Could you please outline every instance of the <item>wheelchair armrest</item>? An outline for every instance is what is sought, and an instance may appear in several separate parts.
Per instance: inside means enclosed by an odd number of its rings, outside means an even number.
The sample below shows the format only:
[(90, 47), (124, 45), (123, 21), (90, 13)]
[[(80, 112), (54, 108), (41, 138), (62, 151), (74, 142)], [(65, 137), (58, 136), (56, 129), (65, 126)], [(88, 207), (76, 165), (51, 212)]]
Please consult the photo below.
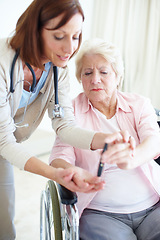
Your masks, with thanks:
[(76, 193), (69, 190), (63, 186), (59, 184), (57, 184), (59, 190), (59, 194), (61, 199), (62, 204), (68, 205), (72, 205), (76, 203), (77, 203), (77, 195)]

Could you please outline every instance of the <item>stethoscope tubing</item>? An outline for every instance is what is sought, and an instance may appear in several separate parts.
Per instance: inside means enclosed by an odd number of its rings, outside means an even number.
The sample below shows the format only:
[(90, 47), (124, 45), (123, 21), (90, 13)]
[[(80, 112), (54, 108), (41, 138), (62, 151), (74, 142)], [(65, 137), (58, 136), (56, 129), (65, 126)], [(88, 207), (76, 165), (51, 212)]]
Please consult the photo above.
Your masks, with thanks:
[(59, 105), (57, 104), (59, 104), (58, 99), (58, 71), (57, 66), (53, 66), (54, 78), (54, 84), (55, 98), (55, 104)]
[[(14, 68), (19, 55), (19, 51), (16, 51), (16, 53), (13, 60), (11, 68), (10, 77), (10, 92), (13, 93), (14, 93), (15, 90), (13, 84), (13, 78)], [(33, 83), (32, 83), (30, 91), (33, 92), (34, 92), (36, 85), (36, 78), (35, 73), (33, 69), (30, 64), (26, 62), (27, 63), (25, 63), (27, 67), (28, 67), (32, 74), (33, 78)]]
[[(13, 76), (15, 65), (19, 55), (19, 51), (16, 51), (16, 53), (13, 60), (11, 68), (10, 77), (10, 92), (13, 93), (14, 93), (15, 89), (14, 90), (13, 80)], [(57, 66), (53, 66), (54, 77), (54, 81), (55, 97), (55, 104), (59, 104), (58, 99), (58, 71)], [(36, 85), (36, 78), (35, 73), (33, 69), (29, 63), (25, 62), (26, 66), (28, 67), (32, 74), (33, 78), (33, 83), (32, 83), (30, 91), (33, 92), (34, 92)]]
[(13, 84), (13, 76), (15, 64), (17, 60), (19, 53), (17, 50), (16, 53), (13, 59), (12, 65), (11, 66), (10, 79), (10, 92), (13, 93), (14, 93), (15, 90)]
[[(62, 117), (63, 115), (63, 109), (64, 108), (60, 107), (58, 99), (58, 71), (57, 66), (53, 66), (54, 80), (54, 87), (55, 103), (55, 109), (53, 110), (53, 114), (54, 118), (58, 117)], [(15, 65), (19, 55), (19, 51), (16, 51), (16, 53), (13, 59), (12, 66), (11, 65), (10, 80), (10, 93), (9, 95), (14, 93), (15, 90), (13, 82), (13, 77)], [(36, 84), (36, 78), (35, 73), (33, 69), (30, 64), (26, 62), (26, 66), (28, 67), (32, 74), (33, 78), (33, 82), (31, 86), (30, 91), (31, 95), (35, 90)], [(25, 111), (26, 113), (26, 108)]]
[(28, 67), (32, 74), (33, 78), (33, 83), (32, 83), (30, 91), (33, 93), (35, 89), (36, 85), (36, 78), (35, 73), (33, 69), (30, 64), (26, 62), (27, 63), (25, 63), (27, 67)]

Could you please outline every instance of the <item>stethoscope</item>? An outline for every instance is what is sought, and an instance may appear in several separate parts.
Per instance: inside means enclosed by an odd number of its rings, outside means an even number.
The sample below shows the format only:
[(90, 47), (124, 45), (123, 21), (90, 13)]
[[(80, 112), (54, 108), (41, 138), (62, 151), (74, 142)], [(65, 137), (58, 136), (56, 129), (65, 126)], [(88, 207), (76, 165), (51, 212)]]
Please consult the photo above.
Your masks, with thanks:
[[(64, 115), (63, 108), (59, 105), (58, 96), (58, 71), (57, 66), (53, 66), (54, 80), (54, 88), (55, 104), (54, 109), (52, 114), (52, 118), (62, 118)], [(10, 93), (13, 94), (15, 90), (14, 84), (13, 81), (13, 76), (15, 65), (19, 55), (19, 51), (17, 51), (13, 59), (12, 66), (11, 64), (10, 81)], [(30, 64), (26, 62), (25, 63), (27, 67), (28, 67), (32, 74), (33, 78), (33, 82), (30, 88), (30, 92), (31, 94), (35, 91), (36, 83), (36, 78), (35, 73)], [(27, 106), (29, 101), (28, 101), (24, 112), (23, 120), (24, 120), (25, 112), (26, 114)], [(21, 120), (20, 124), (22, 122)]]

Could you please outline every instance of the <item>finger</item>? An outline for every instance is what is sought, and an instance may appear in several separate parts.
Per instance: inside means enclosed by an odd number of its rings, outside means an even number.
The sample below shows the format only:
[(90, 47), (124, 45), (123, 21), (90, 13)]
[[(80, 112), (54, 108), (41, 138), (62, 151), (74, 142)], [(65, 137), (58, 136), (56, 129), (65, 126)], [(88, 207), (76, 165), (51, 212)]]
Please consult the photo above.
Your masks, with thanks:
[(84, 192), (87, 193), (91, 193), (99, 191), (103, 189), (104, 187), (104, 185), (97, 185), (99, 186), (96, 185), (92, 187), (93, 188), (87, 191)]
[(132, 150), (128, 148), (127, 150), (119, 152), (112, 156), (112, 160), (111, 158), (108, 162), (110, 164), (124, 164), (122, 163), (128, 164), (132, 159), (133, 161)]
[(93, 189), (91, 191), (93, 192), (98, 191), (103, 189), (105, 184), (106, 183), (102, 182), (100, 183), (95, 185)]
[(129, 132), (126, 130), (122, 131), (121, 130), (121, 134), (124, 142), (129, 142), (130, 136)]
[(107, 143), (111, 143), (115, 141), (119, 141), (123, 139), (122, 134), (119, 132), (115, 132), (117, 133), (110, 134), (105, 138), (105, 142)]
[(84, 178), (83, 178), (77, 173), (76, 173), (73, 178), (73, 179), (75, 183), (78, 187), (83, 189), (84, 188), (88, 188), (89, 186), (89, 182), (84, 180)]
[(73, 180), (67, 183), (65, 181), (64, 185), (62, 182), (62, 186), (63, 185), (72, 191), (79, 192), (83, 192), (88, 191), (94, 186), (87, 184), (89, 183), (85, 183), (84, 186), (86, 187), (78, 186)]
[(136, 141), (135, 140), (131, 135), (129, 140), (131, 149), (134, 150), (136, 147)]
[(85, 182), (88, 182), (90, 184), (97, 184), (103, 181), (102, 180), (100, 177), (94, 176), (92, 177), (87, 178), (86, 177)]
[(73, 192), (79, 192), (80, 190), (77, 186), (73, 181), (70, 181), (66, 183), (65, 181), (61, 181), (60, 185), (61, 184), (62, 185), (66, 188)]
[(71, 181), (73, 177), (73, 173), (71, 173), (62, 177), (65, 182), (70, 182)]
[(127, 143), (118, 143), (116, 144), (115, 144), (109, 147), (107, 151), (103, 153), (101, 160), (102, 163), (109, 163), (112, 158), (113, 160), (113, 156), (117, 156), (115, 155), (123, 151), (128, 149), (129, 148), (129, 144)]

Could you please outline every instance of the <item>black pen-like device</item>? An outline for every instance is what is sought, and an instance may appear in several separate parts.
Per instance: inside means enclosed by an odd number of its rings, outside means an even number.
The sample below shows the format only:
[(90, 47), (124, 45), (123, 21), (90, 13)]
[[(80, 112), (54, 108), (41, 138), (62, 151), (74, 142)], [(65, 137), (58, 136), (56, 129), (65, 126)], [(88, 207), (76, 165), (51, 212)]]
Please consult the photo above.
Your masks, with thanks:
[[(97, 176), (100, 177), (102, 173), (103, 167), (104, 166), (104, 163), (101, 162), (102, 157), (100, 158), (99, 167), (98, 168)], [(106, 142), (104, 146), (104, 147), (102, 152), (102, 154), (107, 150), (108, 144)], [(101, 155), (102, 156), (102, 155)]]

